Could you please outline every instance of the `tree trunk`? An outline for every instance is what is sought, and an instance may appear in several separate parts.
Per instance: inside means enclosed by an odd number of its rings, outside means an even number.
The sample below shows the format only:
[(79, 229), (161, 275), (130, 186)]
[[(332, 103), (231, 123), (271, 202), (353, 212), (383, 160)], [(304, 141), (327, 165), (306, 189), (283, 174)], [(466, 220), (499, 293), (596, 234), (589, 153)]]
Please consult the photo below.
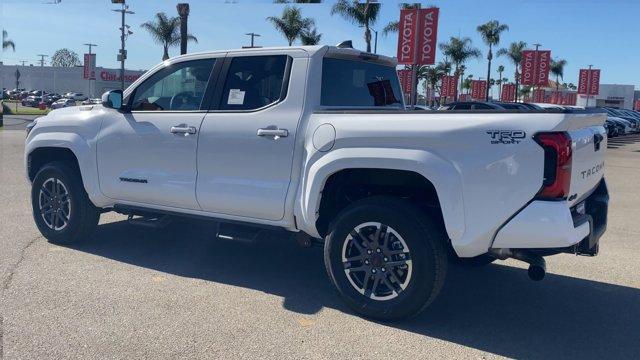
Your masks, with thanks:
[(489, 101), (489, 91), (491, 87), (491, 82), (490, 84), (491, 76), (491, 72), (492, 52), (492, 46), (490, 43), (489, 47), (489, 51), (487, 57), (488, 61), (487, 80), (487, 84), (485, 97), (485, 101)]
[(502, 100), (502, 96), (501, 98), (502, 92), (502, 83), (503, 85), (502, 78), (502, 72), (499, 72), (499, 82), (500, 80), (498, 98), (501, 102)]
[(169, 59), (168, 47), (169, 46), (165, 45), (164, 46), (163, 61)]
[(180, 51), (181, 55), (187, 54), (187, 45), (188, 37), (187, 39), (188, 32), (187, 25), (189, 13), (190, 12), (188, 3), (179, 3), (177, 6), (177, 11), (179, 15), (180, 19)]
[(515, 102), (518, 102), (519, 94), (519, 79), (518, 74), (519, 76), (518, 69), (518, 65), (516, 65), (515, 70), (515, 75), (514, 73), (515, 78), (516, 96)]
[(366, 51), (369, 53), (371, 53), (371, 32), (368, 25), (365, 25), (365, 40), (367, 48)]

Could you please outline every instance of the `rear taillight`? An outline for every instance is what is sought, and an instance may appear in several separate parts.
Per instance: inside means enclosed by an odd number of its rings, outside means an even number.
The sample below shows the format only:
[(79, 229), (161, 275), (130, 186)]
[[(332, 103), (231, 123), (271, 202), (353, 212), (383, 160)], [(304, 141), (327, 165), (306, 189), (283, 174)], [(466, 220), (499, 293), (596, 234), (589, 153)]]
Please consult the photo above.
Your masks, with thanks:
[(538, 199), (553, 200), (562, 199), (568, 197), (571, 179), (572, 155), (572, 144), (571, 139), (567, 133), (563, 132), (549, 132), (547, 133), (539, 133), (534, 136), (535, 141), (543, 147), (545, 156), (544, 169), (544, 177), (543, 186), (537, 197)]

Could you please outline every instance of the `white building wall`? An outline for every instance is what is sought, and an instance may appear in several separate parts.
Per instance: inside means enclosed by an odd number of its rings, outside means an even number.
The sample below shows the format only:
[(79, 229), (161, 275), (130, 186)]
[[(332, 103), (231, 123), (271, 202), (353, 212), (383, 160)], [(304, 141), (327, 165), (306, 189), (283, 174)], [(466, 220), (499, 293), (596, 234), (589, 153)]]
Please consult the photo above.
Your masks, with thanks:
[[(99, 67), (96, 68), (96, 80), (93, 81), (93, 95), (91, 92), (90, 81), (83, 79), (83, 67), (20, 66), (18, 65), (0, 65), (0, 83), (3, 88), (12, 89), (16, 88), (16, 70), (20, 71), (19, 88), (24, 88), (28, 90), (43, 90), (47, 92), (61, 93), (72, 92), (78, 92), (97, 97), (107, 90), (120, 89), (119, 73), (119, 69), (111, 69)], [(138, 77), (144, 73), (144, 71), (137, 71), (125, 70), (125, 87), (131, 84)]]

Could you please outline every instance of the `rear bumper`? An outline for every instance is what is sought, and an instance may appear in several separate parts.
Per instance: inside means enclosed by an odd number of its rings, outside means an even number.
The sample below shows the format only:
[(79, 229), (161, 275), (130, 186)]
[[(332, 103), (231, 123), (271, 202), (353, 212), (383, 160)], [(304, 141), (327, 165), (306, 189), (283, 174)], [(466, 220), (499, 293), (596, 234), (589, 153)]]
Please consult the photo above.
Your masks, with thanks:
[(570, 208), (566, 201), (545, 201), (537, 200), (532, 202), (509, 221), (499, 230), (492, 244), (491, 248), (530, 249), (540, 249), (550, 254), (562, 252), (567, 252), (593, 256), (597, 254), (599, 240), (606, 229), (609, 196), (605, 180), (602, 179), (595, 190), (585, 201), (585, 214), (578, 214), (575, 208)]

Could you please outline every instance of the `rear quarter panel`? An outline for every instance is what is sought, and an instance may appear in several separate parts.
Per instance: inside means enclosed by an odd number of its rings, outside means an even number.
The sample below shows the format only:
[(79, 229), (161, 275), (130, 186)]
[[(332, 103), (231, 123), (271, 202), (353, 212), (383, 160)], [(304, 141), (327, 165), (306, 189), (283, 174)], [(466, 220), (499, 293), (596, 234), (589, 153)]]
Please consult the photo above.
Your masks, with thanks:
[[(458, 255), (467, 257), (486, 253), (498, 228), (529, 202), (541, 188), (543, 179), (544, 151), (532, 138), (535, 133), (566, 126), (566, 114), (534, 113), (466, 113), (380, 112), (317, 112), (311, 116), (305, 141), (305, 160), (296, 213), (303, 220), (302, 229), (316, 236), (315, 222), (322, 186), (330, 175), (344, 168), (373, 167), (392, 168), (398, 164), (403, 169), (419, 172), (434, 184), (440, 200), (447, 233)], [(330, 151), (320, 152), (313, 145), (313, 130), (323, 124), (329, 124), (335, 128), (335, 142)]]

